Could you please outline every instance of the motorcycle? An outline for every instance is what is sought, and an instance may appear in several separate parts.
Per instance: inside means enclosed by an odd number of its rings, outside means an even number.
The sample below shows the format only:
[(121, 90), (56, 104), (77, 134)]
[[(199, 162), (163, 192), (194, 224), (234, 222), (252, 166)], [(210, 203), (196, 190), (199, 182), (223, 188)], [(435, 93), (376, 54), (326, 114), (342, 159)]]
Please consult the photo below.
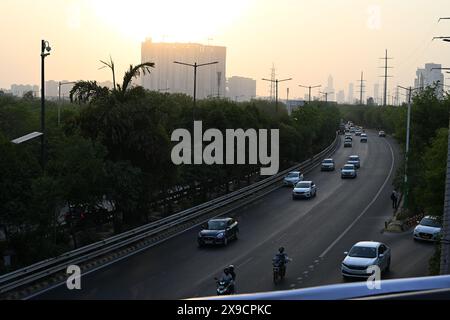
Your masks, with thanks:
[(286, 264), (292, 260), (288, 258), (285, 262), (286, 263), (282, 263), (282, 261), (276, 257), (274, 257), (273, 260), (273, 280), (275, 284), (276, 284), (282, 280), (285, 276), (286, 270)]
[(234, 285), (232, 281), (230, 281), (223, 279), (218, 280), (220, 279), (215, 278), (217, 285), (217, 295), (230, 295), (234, 294)]

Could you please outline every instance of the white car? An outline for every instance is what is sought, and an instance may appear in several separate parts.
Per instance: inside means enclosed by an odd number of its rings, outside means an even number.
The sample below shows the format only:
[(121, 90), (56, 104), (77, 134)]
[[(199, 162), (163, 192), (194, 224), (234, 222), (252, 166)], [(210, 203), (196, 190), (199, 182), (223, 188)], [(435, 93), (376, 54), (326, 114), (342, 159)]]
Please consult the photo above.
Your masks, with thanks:
[(370, 241), (362, 241), (364, 242), (359, 242), (354, 245), (349, 252), (344, 253), (346, 256), (341, 265), (341, 273), (344, 278), (353, 277), (366, 278), (368, 277), (373, 273), (368, 271), (368, 268), (372, 266), (378, 266), (381, 272), (388, 272), (390, 268), (391, 258), (391, 251), (389, 247), (383, 243)]
[(299, 171), (292, 171), (294, 172), (289, 172), (287, 175), (284, 179), (284, 185), (292, 187), (296, 185), (298, 182), (303, 181), (304, 177), (302, 173)]
[(349, 178), (353, 178), (353, 179), (357, 177), (357, 173), (356, 170), (355, 165), (351, 164), (346, 164), (341, 170), (341, 177), (342, 179)]
[(441, 219), (435, 216), (426, 216), (419, 223), (414, 230), (414, 234), (413, 236), (415, 240), (433, 241), (438, 241), (441, 235), (442, 226)]
[(302, 181), (298, 183), (297, 183), (294, 188), (292, 194), (292, 196), (293, 200), (301, 198), (311, 198), (316, 197), (317, 193), (317, 188), (314, 182), (312, 181)]

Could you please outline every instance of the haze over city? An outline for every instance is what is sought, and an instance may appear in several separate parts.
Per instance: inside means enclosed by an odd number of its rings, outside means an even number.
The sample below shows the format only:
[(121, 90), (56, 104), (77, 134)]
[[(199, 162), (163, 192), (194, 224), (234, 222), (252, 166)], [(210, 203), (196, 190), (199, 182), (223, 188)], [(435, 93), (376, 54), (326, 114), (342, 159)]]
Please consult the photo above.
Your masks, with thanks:
[(81, 0), (51, 1), (3, 0), (0, 4), (0, 22), (3, 32), (3, 48), (0, 52), (0, 88), (9, 88), (11, 84), (39, 84), (39, 65), (40, 39), (47, 39), (52, 47), (52, 55), (47, 64), (47, 79), (91, 79), (101, 81), (110, 80), (109, 72), (100, 69), (99, 60), (112, 57), (120, 74), (128, 65), (140, 62), (141, 42), (150, 37), (155, 41), (192, 42), (227, 47), (227, 77), (236, 75), (250, 77), (257, 80), (257, 96), (269, 95), (269, 85), (260, 79), (270, 77), (272, 62), (280, 79), (292, 77), (293, 81), (283, 86), (279, 94), (284, 98), (288, 86), (292, 97), (303, 97), (307, 90), (296, 86), (300, 84), (326, 86), (329, 74), (333, 76), (335, 91), (344, 90), (347, 94), (349, 82), (355, 83), (355, 96), (360, 72), (364, 71), (368, 95), (372, 94), (374, 83), (383, 83), (381, 66), (385, 48), (389, 51), (392, 78), (390, 88), (400, 85), (413, 85), (416, 69), (430, 62), (447, 66), (450, 48), (432, 40), (432, 36), (447, 35), (448, 23), (437, 23), (443, 12), (450, 12), (450, 3), (444, 0), (430, 1), (419, 0), (405, 1), (351, 1), (347, 0), (331, 1), (320, 0), (311, 2), (287, 0), (274, 1), (236, 0), (222, 1), (212, 0), (184, 1), (180, 0), (156, 1), (128, 0), (126, 6), (120, 1), (89, 1)]

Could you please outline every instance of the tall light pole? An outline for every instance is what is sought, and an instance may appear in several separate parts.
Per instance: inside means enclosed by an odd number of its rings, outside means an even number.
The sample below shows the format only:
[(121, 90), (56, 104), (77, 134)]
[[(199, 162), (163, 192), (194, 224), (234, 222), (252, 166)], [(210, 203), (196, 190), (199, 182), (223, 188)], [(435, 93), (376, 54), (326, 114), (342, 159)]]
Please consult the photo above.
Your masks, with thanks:
[(309, 89), (309, 93), (308, 98), (310, 104), (311, 102), (311, 89), (316, 88), (320, 88), (321, 86), (322, 85), (312, 86), (299, 85), (299, 87), (305, 88)]
[(328, 103), (328, 96), (329, 94), (333, 94), (335, 92), (319, 92), (325, 96), (325, 102)]
[(401, 88), (407, 90), (408, 103), (407, 120), (406, 140), (405, 153), (405, 157), (404, 180), (404, 186), (403, 184), (404, 190), (404, 197), (405, 195), (403, 206), (404, 208), (408, 208), (408, 198), (409, 193), (408, 176), (407, 169), (408, 171), (409, 152), (410, 142), (410, 134), (411, 112), (411, 107), (412, 91), (416, 90), (419, 88), (414, 88), (414, 89), (411, 87), (407, 88), (402, 86), (398, 86), (398, 88)]
[(219, 63), (218, 61), (207, 63), (199, 64), (198, 65), (196, 61), (194, 64), (191, 64), (182, 62), (174, 61), (175, 64), (178, 64), (193, 67), (194, 69), (194, 79), (193, 98), (193, 119), (195, 122), (195, 117), (196, 97), (196, 90), (197, 80), (196, 82), (197, 76), (197, 68), (200, 67)]
[(70, 84), (74, 84), (77, 82), (61, 82), (61, 80), (58, 84), (58, 127), (60, 124), (60, 113), (61, 95), (61, 86)]
[(278, 84), (281, 82), (289, 81), (293, 79), (292, 78), (284, 79), (281, 80), (277, 79), (273, 80), (271, 79), (267, 79), (263, 78), (262, 80), (264, 81), (268, 81), (276, 84), (276, 113), (278, 113)]
[(43, 169), (45, 169), (46, 160), (45, 145), (46, 136), (45, 127), (45, 58), (50, 54), (51, 48), (48, 42), (49, 41), (41, 40), (41, 134), (42, 132), (41, 139), (41, 164)]

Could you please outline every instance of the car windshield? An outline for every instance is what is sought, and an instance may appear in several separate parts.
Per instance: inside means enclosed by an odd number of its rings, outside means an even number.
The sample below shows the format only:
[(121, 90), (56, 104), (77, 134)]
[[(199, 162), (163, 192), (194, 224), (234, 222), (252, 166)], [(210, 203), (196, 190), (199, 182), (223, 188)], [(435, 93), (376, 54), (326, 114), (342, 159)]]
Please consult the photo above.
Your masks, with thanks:
[(208, 230), (225, 230), (227, 225), (227, 222), (225, 221), (215, 220), (211, 220), (213, 221), (209, 221), (207, 227)]
[(310, 183), (305, 182), (301, 182), (297, 184), (296, 187), (297, 188), (308, 188), (310, 187)]
[(323, 161), (324, 164), (329, 164), (333, 163), (333, 160), (329, 159), (326, 159), (324, 160)]
[(300, 175), (297, 173), (289, 173), (287, 176), (287, 178), (296, 178)]
[(359, 157), (353, 156), (352, 155), (349, 159), (351, 160), (349, 161), (358, 161), (359, 159)]
[(437, 228), (441, 227), (441, 226), (440, 222), (436, 219), (427, 218), (423, 218), (421, 222), (420, 221), (420, 225), (425, 226), (433, 227)]
[(370, 247), (354, 246), (351, 250), (348, 255), (351, 257), (364, 258), (375, 258), (376, 256), (376, 248)]
[(345, 165), (343, 169), (346, 170), (354, 170), (354, 166), (352, 165)]

